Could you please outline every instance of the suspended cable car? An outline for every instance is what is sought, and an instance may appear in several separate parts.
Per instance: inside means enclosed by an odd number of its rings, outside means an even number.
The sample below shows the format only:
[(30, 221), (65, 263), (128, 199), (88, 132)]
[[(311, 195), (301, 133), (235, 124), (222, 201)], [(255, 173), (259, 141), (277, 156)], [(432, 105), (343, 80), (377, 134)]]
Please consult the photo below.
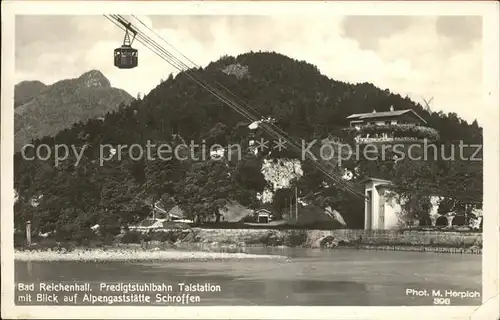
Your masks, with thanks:
[[(131, 47), (137, 33), (132, 27), (130, 23), (125, 23), (123, 20), (119, 19), (119, 22), (125, 26), (125, 34), (122, 47), (114, 49), (114, 65), (121, 69), (129, 69), (134, 68), (138, 66), (138, 50)], [(130, 33), (132, 33), (132, 40), (130, 37)]]

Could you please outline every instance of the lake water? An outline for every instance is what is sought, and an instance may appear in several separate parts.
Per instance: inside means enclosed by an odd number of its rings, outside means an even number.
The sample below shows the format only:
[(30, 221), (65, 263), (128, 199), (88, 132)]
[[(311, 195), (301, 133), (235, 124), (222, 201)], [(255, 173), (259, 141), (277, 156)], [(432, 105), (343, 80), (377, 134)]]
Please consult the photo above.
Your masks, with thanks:
[[(255, 248), (250, 253), (285, 255), (290, 259), (225, 260), (221, 261), (140, 262), (24, 262), (16, 261), (15, 270), (16, 283), (61, 282), (89, 282), (97, 289), (99, 283), (160, 283), (171, 284), (175, 291), (169, 294), (179, 294), (177, 283), (207, 284), (220, 285), (221, 292), (190, 293), (200, 297), (196, 305), (258, 305), (277, 306), (292, 305), (315, 306), (386, 306), (409, 305), (433, 305), (436, 297), (431, 294), (432, 290), (440, 290), (444, 298), (446, 290), (462, 292), (467, 291), (481, 291), (481, 255), (460, 255), (414, 252), (303, 249)], [(481, 297), (471, 298), (449, 297), (450, 305), (480, 305)], [(407, 293), (407, 289), (426, 290), (429, 295), (419, 296)], [(154, 302), (156, 293), (150, 293)], [(449, 303), (442, 299), (438, 303)]]

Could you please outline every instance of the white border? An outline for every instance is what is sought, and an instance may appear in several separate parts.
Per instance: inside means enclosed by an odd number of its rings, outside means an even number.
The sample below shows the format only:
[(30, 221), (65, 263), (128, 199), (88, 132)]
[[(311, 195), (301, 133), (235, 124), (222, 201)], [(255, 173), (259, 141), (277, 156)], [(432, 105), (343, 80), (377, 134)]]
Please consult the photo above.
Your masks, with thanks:
[[(388, 1), (372, 2), (283, 2), (266, 2), (262, 1), (250, 2), (212, 2), (106, 1), (25, 1), (2, 1), (2, 53), (1, 114), (1, 253), (2, 278), (1, 289), (1, 318), (67, 319), (72, 318), (173, 318), (177, 319), (194, 318), (220, 318), (269, 319), (329, 319), (334, 318), (351, 319), (368, 318), (373, 319), (404, 318), (441, 319), (494, 319), (498, 318), (499, 292), (499, 179), (499, 55), (499, 3), (493, 1), (447, 2), (392, 2)], [(208, 15), (231, 14), (236, 15), (303, 14), (370, 15), (479, 15), (483, 17), (483, 43), (484, 107), (489, 116), (484, 124), (484, 197), (483, 304), (480, 308), (472, 307), (167, 307), (41, 307), (14, 306), (13, 274), (13, 204), (14, 194), (12, 185), (13, 139), (14, 35), (14, 14), (87, 14), (118, 13), (131, 14), (203, 14)], [(469, 106), (476, 109), (480, 106)]]

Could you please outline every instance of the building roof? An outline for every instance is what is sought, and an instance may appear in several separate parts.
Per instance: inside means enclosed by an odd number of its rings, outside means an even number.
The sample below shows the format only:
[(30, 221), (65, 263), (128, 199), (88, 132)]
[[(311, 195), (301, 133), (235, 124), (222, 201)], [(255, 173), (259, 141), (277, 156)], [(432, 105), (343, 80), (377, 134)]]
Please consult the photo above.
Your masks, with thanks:
[(271, 211), (264, 208), (262, 208), (255, 211), (258, 215), (264, 214), (267, 215), (271, 215), (272, 213)]
[(347, 119), (356, 119), (360, 120), (365, 119), (369, 119), (385, 117), (391, 117), (400, 116), (407, 113), (412, 113), (422, 121), (425, 123), (427, 122), (414, 111), (415, 110), (410, 109), (406, 109), (404, 110), (387, 111), (381, 112), (362, 113), (360, 114), (353, 114), (347, 117)]
[(171, 202), (166, 204), (162, 201), (160, 200), (155, 203), (153, 210), (162, 212), (162, 213), (166, 214), (171, 217), (179, 218), (183, 218), (184, 217), (184, 213), (182, 209), (177, 205), (176, 206), (175, 202)]

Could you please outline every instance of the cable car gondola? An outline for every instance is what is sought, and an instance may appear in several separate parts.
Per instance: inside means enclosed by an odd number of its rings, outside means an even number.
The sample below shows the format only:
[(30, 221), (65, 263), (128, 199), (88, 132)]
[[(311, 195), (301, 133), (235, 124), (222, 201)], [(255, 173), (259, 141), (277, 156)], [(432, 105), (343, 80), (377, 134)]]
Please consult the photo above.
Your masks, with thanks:
[[(134, 68), (138, 66), (138, 50), (131, 47), (133, 41), (137, 33), (134, 29), (132, 29), (130, 23), (125, 23), (123, 20), (119, 19), (119, 22), (125, 26), (125, 34), (122, 46), (114, 50), (114, 65), (121, 69), (129, 69)], [(132, 39), (130, 39), (129, 30), (133, 35)]]

